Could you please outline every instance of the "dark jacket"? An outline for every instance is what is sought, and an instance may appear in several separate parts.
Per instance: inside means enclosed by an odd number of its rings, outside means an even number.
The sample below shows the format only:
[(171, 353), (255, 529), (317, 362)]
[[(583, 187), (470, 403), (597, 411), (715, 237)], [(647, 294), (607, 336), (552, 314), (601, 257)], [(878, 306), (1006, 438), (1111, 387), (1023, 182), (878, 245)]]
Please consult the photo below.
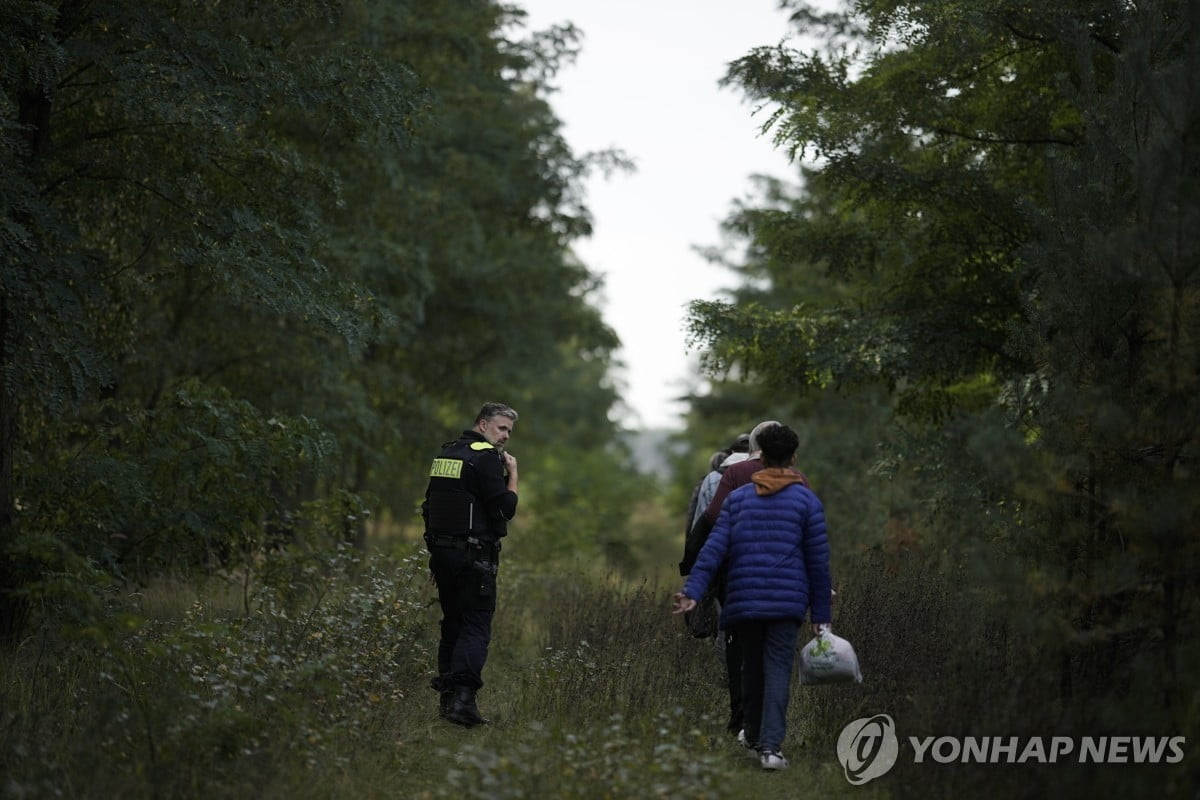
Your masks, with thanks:
[(726, 595), (721, 614), (721, 628), (750, 620), (779, 619), (803, 620), (809, 614), (813, 623), (831, 622), (831, 597), (830, 554), (823, 507), (816, 495), (802, 483), (802, 477), (790, 469), (764, 469), (753, 474), (753, 485), (742, 486), (730, 493), (710, 534), (692, 568), (683, 590), (688, 597), (699, 600), (726, 558), (728, 569)]
[[(753, 458), (729, 466), (723, 473), (716, 490), (705, 511), (710, 526), (716, 522), (723, 503), (727, 496), (735, 489), (750, 482), (752, 475), (765, 467), (760, 458)], [(803, 473), (796, 471), (801, 477), (801, 482), (806, 486), (810, 486), (807, 478)]]
[(495, 541), (507, 535), (507, 522), (515, 515), (518, 496), (508, 489), (506, 471), (498, 450), (475, 430), (465, 430), (457, 440), (445, 444), (430, 468), (430, 478), (422, 509), (427, 534), (477, 537), (482, 541)]

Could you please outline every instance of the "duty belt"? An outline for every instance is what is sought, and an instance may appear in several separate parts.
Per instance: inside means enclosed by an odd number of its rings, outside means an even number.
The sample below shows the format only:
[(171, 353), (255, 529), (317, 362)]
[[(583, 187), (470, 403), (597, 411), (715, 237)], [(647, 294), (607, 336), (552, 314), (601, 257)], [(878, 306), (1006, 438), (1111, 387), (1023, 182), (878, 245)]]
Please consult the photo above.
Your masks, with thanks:
[(441, 534), (426, 534), (424, 538), (428, 546), (447, 547), (461, 550), (490, 548), (497, 553), (501, 550), (500, 541), (486, 542), (472, 536), (468, 536)]

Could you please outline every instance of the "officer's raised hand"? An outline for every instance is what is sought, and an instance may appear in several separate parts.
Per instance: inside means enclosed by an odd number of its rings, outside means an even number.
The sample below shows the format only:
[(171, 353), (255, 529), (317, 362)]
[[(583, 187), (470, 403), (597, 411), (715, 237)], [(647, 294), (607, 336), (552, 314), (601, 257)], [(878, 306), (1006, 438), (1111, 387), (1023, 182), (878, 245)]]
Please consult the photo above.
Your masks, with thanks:
[(508, 487), (510, 491), (517, 491), (518, 483), (518, 474), (517, 459), (510, 453), (505, 451), (500, 454), (503, 463), (507, 473)]

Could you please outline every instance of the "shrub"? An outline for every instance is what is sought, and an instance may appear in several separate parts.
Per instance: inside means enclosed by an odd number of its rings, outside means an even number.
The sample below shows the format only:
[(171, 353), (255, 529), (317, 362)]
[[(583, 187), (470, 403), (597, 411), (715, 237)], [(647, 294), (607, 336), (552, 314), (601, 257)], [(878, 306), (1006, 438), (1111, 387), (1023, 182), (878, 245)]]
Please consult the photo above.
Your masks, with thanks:
[[(298, 575), (284, 584), (264, 582), (254, 594), (249, 614), (219, 618), (199, 599), (180, 619), (149, 622), (127, 614), (114, 617), (108, 629), (92, 628), (77, 636), (71, 647), (44, 659), (19, 653), (6, 665), (4, 734), (0, 734), (0, 752), (9, 794), (111, 796), (121, 793), (158, 796), (225, 794), (228, 786), (261, 787), (288, 767), (344, 766), (356, 744), (390, 726), (418, 684), (428, 655), (422, 569), (415, 555), (392, 566), (342, 550), (322, 558), (309, 554), (276, 575)], [(86, 774), (88, 786), (74, 784)]]

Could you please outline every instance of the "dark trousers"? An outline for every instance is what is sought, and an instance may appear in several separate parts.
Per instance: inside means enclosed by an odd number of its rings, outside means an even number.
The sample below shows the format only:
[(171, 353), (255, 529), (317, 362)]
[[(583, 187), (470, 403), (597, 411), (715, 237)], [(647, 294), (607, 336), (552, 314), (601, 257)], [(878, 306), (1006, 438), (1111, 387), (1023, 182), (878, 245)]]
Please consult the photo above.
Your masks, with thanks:
[[(725, 674), (729, 698), (730, 715), (727, 724), (727, 731), (735, 735), (744, 728), (743, 675), (743, 664), (742, 641), (736, 630), (731, 628), (718, 630), (718, 636), (723, 637), (723, 652), (725, 664)], [(713, 590), (718, 600), (718, 614), (726, 602), (727, 578), (727, 566), (721, 565), (714, 578)]]
[(729, 696), (730, 717), (726, 727), (730, 733), (737, 734), (744, 726), (743, 695), (743, 656), (741, 646), (741, 638), (735, 630), (721, 630), (718, 634), (724, 637), (725, 672)]
[(437, 586), (442, 616), (438, 654), (438, 677), (433, 680), (434, 689), (447, 692), (457, 686), (466, 686), (476, 690), (483, 686), (482, 672), (487, 658), (496, 601), (496, 577), (490, 570), (481, 568), (472, 549), (430, 546), (430, 567)]
[(736, 634), (740, 639), (743, 662), (743, 689), (745, 734), (747, 742), (757, 745), (765, 751), (779, 751), (786, 732), (786, 720), (794, 655), (799, 626), (795, 619), (747, 621), (736, 626)]

